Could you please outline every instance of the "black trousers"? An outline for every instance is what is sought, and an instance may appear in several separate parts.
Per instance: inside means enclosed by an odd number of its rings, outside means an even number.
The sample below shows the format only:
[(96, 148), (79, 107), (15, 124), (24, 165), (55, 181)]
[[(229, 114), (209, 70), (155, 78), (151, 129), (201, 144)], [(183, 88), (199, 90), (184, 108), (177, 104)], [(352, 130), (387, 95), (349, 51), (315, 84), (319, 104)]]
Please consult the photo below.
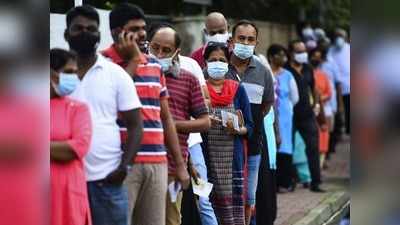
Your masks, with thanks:
[(306, 153), (312, 181), (311, 182), (311, 186), (318, 186), (321, 182), (320, 166), (319, 143), (319, 137), (317, 123), (313, 117), (312, 119), (300, 121), (295, 121), (295, 129), (297, 129), (302, 137), (305, 143), (306, 147)]
[[(258, 184), (256, 192), (256, 225), (273, 225), (275, 220), (277, 216), (277, 190), (276, 175), (276, 171), (269, 168), (269, 158), (267, 153), (264, 149), (261, 154), (261, 159), (258, 177)], [(267, 146), (264, 135), (263, 146)], [(262, 149), (268, 148), (267, 147), (263, 147)]]
[(295, 175), (295, 168), (292, 162), (292, 155), (290, 154), (281, 153), (277, 153), (277, 171), (276, 169), (277, 177), (277, 183), (278, 187), (282, 187), (287, 188), (291, 187), (294, 183)]
[(350, 134), (350, 116), (351, 118), (350, 113), (350, 94), (346, 95), (343, 95), (343, 99), (345, 114), (345, 119), (346, 133), (349, 134)]

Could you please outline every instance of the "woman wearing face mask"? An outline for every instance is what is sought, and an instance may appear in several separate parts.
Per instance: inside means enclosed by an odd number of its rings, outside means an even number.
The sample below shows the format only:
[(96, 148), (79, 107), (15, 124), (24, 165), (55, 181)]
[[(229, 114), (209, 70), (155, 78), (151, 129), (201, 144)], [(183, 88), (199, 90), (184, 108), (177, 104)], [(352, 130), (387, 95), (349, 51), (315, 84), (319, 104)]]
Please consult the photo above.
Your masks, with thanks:
[(72, 93), (79, 84), (80, 80), (76, 74), (77, 68), (76, 54), (60, 49), (52, 49), (50, 52), (51, 71), (50, 84), (50, 140), (51, 197), (51, 224), (56, 225), (79, 224), (86, 225), (91, 224), (90, 215), (85, 176), (83, 165), (83, 158), (88, 151), (92, 133), (90, 116), (88, 108), (85, 104), (69, 98), (66, 96)]
[[(207, 84), (208, 90), (210, 94), (210, 110), (212, 125), (210, 129), (205, 135), (205, 147), (207, 154), (208, 173), (210, 182), (214, 184), (213, 192), (211, 198), (219, 224), (223, 225), (240, 224), (244, 224), (244, 192), (243, 175), (245, 159), (246, 138), (252, 131), (253, 124), (252, 119), (249, 101), (246, 93), (244, 87), (237, 82), (224, 78), (228, 70), (229, 55), (227, 45), (223, 43), (209, 42), (206, 47), (204, 57), (207, 65), (205, 69), (205, 76), (208, 77)], [(239, 124), (235, 130), (233, 121), (228, 119), (225, 126), (222, 123), (222, 115), (226, 112), (232, 113), (238, 115)]]
[(320, 166), (322, 170), (324, 164), (325, 158), (329, 148), (329, 132), (333, 123), (331, 122), (333, 115), (332, 108), (329, 103), (329, 101), (332, 95), (332, 85), (329, 79), (327, 74), (321, 70), (320, 66), (322, 62), (322, 49), (316, 49), (310, 52), (310, 62), (313, 67), (314, 71), (315, 87), (317, 92), (319, 96), (320, 104), (320, 110), (317, 115), (317, 120), (319, 127), (319, 140), (320, 162)]
[(294, 168), (292, 163), (293, 145), (293, 107), (299, 101), (299, 96), (297, 86), (293, 76), (291, 72), (283, 68), (287, 61), (286, 49), (282, 46), (277, 44), (272, 44), (267, 51), (267, 56), (273, 73), (277, 82), (277, 86), (276, 90), (277, 98), (275, 105), (277, 110), (279, 120), (279, 130), (281, 139), (281, 143), (278, 149), (277, 158), (277, 177), (278, 191), (285, 187), (289, 191), (294, 191), (295, 187), (294, 176)]

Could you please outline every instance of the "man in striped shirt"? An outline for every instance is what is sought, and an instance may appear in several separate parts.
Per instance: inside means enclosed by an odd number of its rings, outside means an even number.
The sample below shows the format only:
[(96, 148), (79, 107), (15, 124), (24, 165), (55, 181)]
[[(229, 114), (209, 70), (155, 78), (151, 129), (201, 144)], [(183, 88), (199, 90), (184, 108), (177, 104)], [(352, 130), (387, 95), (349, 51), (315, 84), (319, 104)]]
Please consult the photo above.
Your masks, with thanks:
[[(207, 131), (211, 125), (209, 120), (208, 111), (203, 97), (198, 79), (191, 73), (180, 68), (179, 61), (180, 44), (181, 40), (177, 32), (172, 27), (161, 27), (153, 32), (150, 36), (150, 44), (149, 52), (158, 58), (162, 67), (163, 71), (166, 75), (166, 83), (170, 96), (169, 103), (172, 114), (175, 120), (175, 123), (179, 138), (179, 141), (184, 159), (187, 160), (188, 156), (188, 145), (187, 140), (190, 133)], [(181, 205), (182, 195), (180, 192), (176, 202), (167, 201), (167, 225), (181, 225)], [(172, 182), (172, 176), (176, 173), (177, 165), (170, 161), (169, 164), (169, 182)], [(195, 120), (190, 120), (192, 116)]]
[(132, 168), (127, 177), (126, 181), (129, 191), (129, 206), (132, 224), (164, 225), (165, 223), (168, 170), (166, 146), (176, 167), (175, 177), (185, 189), (189, 183), (189, 176), (181, 153), (174, 121), (169, 110), (168, 99), (169, 97), (165, 79), (157, 60), (141, 53), (144, 48), (146, 37), (144, 12), (138, 7), (127, 2), (114, 7), (110, 14), (110, 27), (114, 40), (114, 44), (103, 52), (103, 54), (126, 69), (129, 74), (133, 77), (139, 98), (142, 104), (142, 114), (144, 131), (140, 149), (136, 157)]

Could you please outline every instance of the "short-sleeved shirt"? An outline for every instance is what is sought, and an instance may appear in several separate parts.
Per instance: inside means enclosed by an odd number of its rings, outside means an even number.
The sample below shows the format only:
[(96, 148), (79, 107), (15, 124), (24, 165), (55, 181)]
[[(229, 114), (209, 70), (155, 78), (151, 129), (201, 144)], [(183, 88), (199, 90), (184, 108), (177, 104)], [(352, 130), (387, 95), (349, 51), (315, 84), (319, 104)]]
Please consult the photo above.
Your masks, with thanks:
[(298, 88), (299, 98), (299, 102), (295, 105), (294, 110), (294, 123), (298, 122), (307, 121), (314, 118), (315, 116), (314, 112), (312, 108), (312, 101), (313, 97), (312, 96), (314, 88), (315, 82), (312, 68), (308, 65), (304, 63), (301, 75), (293, 68), (289, 65), (287, 68), (293, 75), (295, 79)]
[[(180, 67), (185, 70), (190, 72), (197, 78), (199, 82), (201, 87), (206, 85), (206, 83), (203, 72), (198, 63), (193, 59), (189, 57), (179, 55)], [(202, 139), (200, 133), (192, 133), (189, 135), (188, 142), (189, 148), (197, 144), (198, 144), (202, 143)]]
[[(169, 107), (173, 117), (175, 121), (188, 121), (191, 117), (196, 118), (204, 114), (208, 113), (202, 93), (200, 85), (198, 79), (188, 71), (181, 69), (179, 74), (176, 78), (170, 75), (166, 75), (166, 80), (167, 88), (169, 92), (170, 96), (169, 101)], [(188, 145), (187, 141), (189, 134), (187, 133), (179, 133), (178, 131), (178, 136), (181, 150), (183, 155), (184, 160), (186, 161), (188, 157)], [(173, 159), (171, 154), (169, 152), (168, 157), (169, 171), (170, 175), (175, 173), (176, 166)]]
[[(142, 109), (141, 109), (143, 124), (143, 135), (141, 145), (135, 159), (135, 163), (167, 163), (167, 154), (164, 142), (164, 132), (160, 114), (161, 110), (160, 105), (160, 100), (167, 99), (168, 95), (165, 78), (160, 65), (156, 59), (145, 55), (141, 55), (140, 62), (137, 67), (133, 78), (139, 98), (142, 104)], [(102, 53), (121, 66), (125, 66), (128, 64), (117, 54), (114, 45), (104, 51)], [(121, 134), (127, 133), (123, 123), (119, 122)]]
[(203, 46), (199, 48), (192, 53), (190, 57), (195, 60), (199, 64), (202, 69), (205, 68), (206, 64), (204, 59), (204, 55), (205, 47), (203, 44)]
[(79, 100), (87, 104), (89, 108), (92, 120), (93, 132), (90, 148), (88, 153), (85, 158), (85, 169), (88, 182), (103, 179), (112, 171), (116, 169), (120, 164), (122, 152), (121, 147), (121, 142), (119, 130), (116, 120), (119, 111), (126, 111), (141, 108), (141, 104), (137, 94), (135, 86), (130, 76), (119, 66), (111, 62), (99, 54), (95, 63), (86, 73), (76, 90), (71, 94), (71, 98)]
[(328, 76), (331, 83), (332, 91), (332, 96), (330, 100), (329, 99), (329, 103), (332, 108), (333, 113), (336, 113), (337, 111), (337, 99), (336, 84), (340, 84), (342, 82), (338, 79), (340, 78), (340, 72), (338, 67), (335, 61), (330, 57), (327, 58), (329, 59), (321, 64), (321, 68)]
[(340, 49), (334, 46), (329, 50), (329, 54), (328, 55), (333, 58), (339, 67), (340, 73), (339, 72), (342, 88), (342, 94), (345, 95), (349, 95), (351, 87), (350, 82), (350, 44), (346, 42), (342, 48)]
[(252, 114), (254, 123), (254, 128), (253, 135), (249, 139), (249, 155), (255, 155), (260, 154), (261, 150), (260, 145), (261, 147), (262, 137), (264, 130), (263, 122), (264, 116), (262, 112), (262, 103), (273, 103), (275, 98), (274, 91), (274, 86), (272, 76), (271, 74), (261, 62), (253, 56), (251, 57), (248, 67), (243, 74), (240, 75), (232, 65), (229, 65), (229, 70), (227, 74), (226, 73), (226, 78), (235, 80), (241, 82), (245, 89), (248, 96), (251, 107)]

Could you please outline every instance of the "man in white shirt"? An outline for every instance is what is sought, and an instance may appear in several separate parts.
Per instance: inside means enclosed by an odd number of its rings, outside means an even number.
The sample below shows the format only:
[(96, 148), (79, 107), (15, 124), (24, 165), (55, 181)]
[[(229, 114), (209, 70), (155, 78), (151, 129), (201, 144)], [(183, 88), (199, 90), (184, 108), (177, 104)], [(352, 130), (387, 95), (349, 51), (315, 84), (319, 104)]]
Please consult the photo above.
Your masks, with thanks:
[(335, 32), (335, 43), (331, 48), (329, 52), (329, 56), (335, 61), (339, 68), (340, 73), (339, 73), (341, 77), (339, 79), (341, 82), (343, 99), (345, 114), (346, 133), (349, 134), (350, 132), (350, 44), (347, 42), (348, 40), (347, 32), (345, 30), (338, 28)]
[[(96, 53), (97, 47), (100, 40), (99, 25), (99, 16), (96, 10), (88, 5), (74, 7), (66, 14), (67, 26), (64, 36), (71, 49), (78, 53), (78, 75), (82, 82), (70, 96), (84, 102), (89, 106), (93, 127), (93, 134), (90, 149), (85, 158), (85, 166), (92, 220), (94, 225), (127, 225), (128, 217), (128, 200), (127, 191), (122, 184), (126, 176), (127, 170), (132, 162), (140, 146), (143, 127), (140, 111), (141, 105), (132, 79), (121, 67), (107, 60), (102, 56)], [(121, 139), (117, 122), (118, 113), (127, 126), (127, 143), (125, 148), (121, 149)]]

